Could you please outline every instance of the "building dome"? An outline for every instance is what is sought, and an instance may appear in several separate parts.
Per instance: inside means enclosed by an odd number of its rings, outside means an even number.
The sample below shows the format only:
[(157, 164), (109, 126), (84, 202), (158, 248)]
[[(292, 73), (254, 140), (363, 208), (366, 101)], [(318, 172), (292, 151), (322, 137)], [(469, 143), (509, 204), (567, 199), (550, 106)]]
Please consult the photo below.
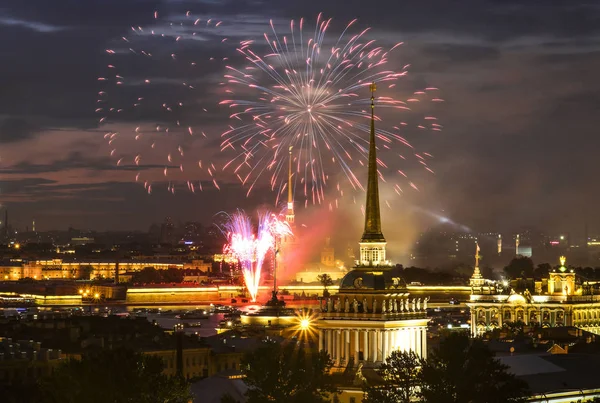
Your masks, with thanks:
[(377, 271), (373, 270), (353, 270), (346, 274), (342, 279), (340, 285), (340, 292), (350, 292), (359, 293), (362, 291), (378, 291), (393, 290), (404, 291), (407, 289), (405, 281), (400, 276), (394, 276), (390, 270)]

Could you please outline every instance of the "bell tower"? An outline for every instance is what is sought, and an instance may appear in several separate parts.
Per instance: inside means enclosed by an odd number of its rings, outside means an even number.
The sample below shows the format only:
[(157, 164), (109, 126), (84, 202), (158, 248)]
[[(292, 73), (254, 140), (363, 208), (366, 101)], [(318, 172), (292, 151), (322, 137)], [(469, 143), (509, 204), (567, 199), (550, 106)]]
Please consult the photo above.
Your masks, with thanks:
[(378, 267), (383, 268), (392, 266), (386, 258), (386, 241), (382, 233), (380, 211), (378, 185), (378, 177), (377, 158), (374, 111), (375, 103), (374, 93), (376, 90), (376, 86), (374, 82), (370, 87), (371, 93), (371, 122), (369, 143), (368, 166), (368, 174), (365, 211), (365, 221), (364, 230), (360, 243), (360, 254), (359, 259), (356, 263), (356, 269)]

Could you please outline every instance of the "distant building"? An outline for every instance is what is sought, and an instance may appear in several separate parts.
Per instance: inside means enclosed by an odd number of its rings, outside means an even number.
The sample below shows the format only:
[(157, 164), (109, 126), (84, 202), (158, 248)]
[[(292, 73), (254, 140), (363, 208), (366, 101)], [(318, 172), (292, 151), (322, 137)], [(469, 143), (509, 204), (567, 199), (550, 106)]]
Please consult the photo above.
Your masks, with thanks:
[(64, 361), (64, 357), (60, 350), (54, 350), (41, 347), (41, 343), (28, 340), (13, 340), (9, 338), (0, 337), (0, 389), (2, 384), (28, 384), (33, 383), (43, 377), (51, 374), (56, 367)]
[(93, 244), (95, 242), (94, 238), (82, 236), (83, 237), (75, 237), (71, 238), (71, 240), (70, 244), (73, 246), (81, 246), (89, 244)]
[(330, 244), (330, 238), (326, 238), (326, 241), (321, 253), (321, 259), (319, 264), (308, 265), (305, 269), (296, 273), (296, 281), (306, 283), (318, 282), (318, 276), (322, 274), (328, 274), (334, 282), (340, 280), (346, 275), (348, 271), (344, 266), (343, 262), (335, 259), (335, 250)]
[[(502, 292), (494, 285), (474, 287), (468, 305), (471, 311), (471, 330), (474, 337), (479, 336), (489, 330), (500, 328), (507, 323), (520, 323), (528, 327), (553, 327), (572, 326), (596, 334), (600, 334), (600, 296), (594, 284), (579, 281), (574, 271), (565, 267), (565, 259), (561, 257), (561, 264), (560, 268), (549, 273), (547, 282), (541, 281), (519, 293), (513, 291), (507, 292)], [(471, 283), (483, 284), (476, 268)]]
[(165, 244), (171, 244), (171, 245), (175, 244), (175, 227), (172, 221), (171, 217), (167, 217), (161, 227), (160, 239), (160, 243)]
[(298, 259), (297, 258), (300, 244), (295, 221), (295, 216), (293, 192), (292, 171), (292, 148), (289, 149), (288, 164), (288, 188), (287, 209), (285, 219), (291, 230), (292, 235), (283, 236), (279, 243), (276, 258), (276, 267), (272, 268), (278, 271), (279, 274), (292, 272), (296, 270), (295, 265)]

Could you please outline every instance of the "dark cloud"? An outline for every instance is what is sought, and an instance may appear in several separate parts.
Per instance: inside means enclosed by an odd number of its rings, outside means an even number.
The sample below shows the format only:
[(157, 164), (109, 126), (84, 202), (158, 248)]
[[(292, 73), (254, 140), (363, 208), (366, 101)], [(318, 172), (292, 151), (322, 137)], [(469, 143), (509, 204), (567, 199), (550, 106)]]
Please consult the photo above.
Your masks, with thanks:
[(9, 143), (22, 141), (34, 137), (39, 129), (32, 124), (27, 120), (22, 118), (8, 117), (7, 118), (0, 120), (0, 143)]
[[(138, 184), (120, 181), (113, 175), (121, 170), (127, 179), (133, 171), (164, 169), (154, 160), (141, 167), (133, 166), (130, 154), (122, 167), (115, 167), (115, 160), (99, 151), (103, 131), (98, 129), (97, 78), (106, 74), (107, 47), (123, 47), (122, 36), (133, 37), (131, 26), (147, 27), (155, 23), (153, 13), (156, 9), (161, 16), (180, 16), (187, 10), (225, 20), (224, 32), (231, 36), (231, 44), (245, 36), (260, 40), (270, 18), (283, 29), (285, 19), (304, 17), (312, 22), (319, 11), (334, 19), (336, 30), (356, 17), (360, 26), (373, 26), (372, 32), (380, 41), (406, 43), (395, 63), (411, 63), (414, 83), (442, 88), (445, 103), (434, 110), (446, 129), (436, 138), (410, 134), (408, 140), (426, 148), (437, 157), (431, 164), (437, 175), (424, 176), (405, 167), (419, 185), (420, 192), (406, 193), (401, 202), (427, 210), (443, 209), (456, 221), (477, 229), (510, 229), (522, 224), (558, 227), (587, 219), (600, 230), (600, 216), (591, 202), (600, 196), (600, 189), (593, 185), (598, 174), (594, 153), (599, 147), (595, 106), (599, 104), (600, 84), (595, 72), (600, 68), (600, 7), (581, 1), (552, 1), (536, 2), (483, 0), (408, 2), (381, 0), (367, 4), (363, 0), (286, 2), (277, 0), (252, 1), (32, 0), (4, 5), (0, 11), (0, 36), (15, 39), (4, 42), (0, 54), (0, 109), (5, 117), (0, 124), (0, 142), (4, 145), (26, 144), (27, 150), (17, 148), (2, 167), (1, 194), (16, 201), (11, 207), (23, 216), (47, 214), (46, 225), (62, 225), (59, 215), (78, 210), (81, 216), (69, 215), (71, 224), (145, 228), (146, 223), (168, 214), (208, 220), (218, 210), (273, 202), (273, 193), (259, 186), (248, 200), (243, 200), (246, 190), (224, 183), (220, 193), (203, 176), (206, 192), (195, 196), (182, 189), (173, 196), (166, 193), (167, 183), (155, 183), (152, 197)], [(219, 37), (205, 33), (207, 42), (184, 39), (175, 45), (140, 36), (136, 45), (155, 46), (153, 64), (126, 51), (113, 57), (128, 85), (110, 101), (129, 105), (142, 95), (149, 105), (138, 111), (123, 111), (114, 123), (151, 125), (179, 119), (214, 135), (206, 145), (187, 137), (180, 142), (198, 159), (218, 154), (219, 133), (227, 127), (229, 110), (216, 108), (224, 63), (208, 62), (209, 56), (236, 64), (234, 45), (222, 44)], [(199, 60), (195, 70), (184, 71), (170, 62), (173, 51), (181, 61)], [(165, 112), (162, 103), (180, 101), (189, 107), (176, 116)], [(71, 183), (78, 174), (95, 180), (90, 184)], [(86, 218), (85, 211), (108, 213), (103, 219)], [(145, 76), (156, 83), (149, 87), (138, 85)], [(65, 137), (81, 132), (81, 136), (66, 144)], [(194, 83), (194, 91), (187, 90), (179, 81)], [(52, 151), (48, 138), (60, 144)]]
[(7, 168), (0, 169), (0, 173), (16, 175), (17, 174), (29, 174), (51, 173), (71, 170), (72, 169), (82, 169), (89, 170), (91, 176), (98, 171), (142, 171), (148, 169), (164, 169), (165, 167), (175, 169), (179, 166), (169, 165), (150, 165), (146, 164), (118, 166), (107, 157), (94, 159), (86, 156), (79, 152), (71, 152), (65, 158), (46, 164), (40, 164), (24, 161)]
[(445, 43), (447, 44), (439, 44), (427, 45), (422, 48), (423, 54), (429, 58), (436, 60), (442, 59), (446, 62), (457, 63), (474, 63), (480, 61), (494, 60), (500, 57), (501, 52), (499, 48), (495, 46), (472, 45), (454, 44)]

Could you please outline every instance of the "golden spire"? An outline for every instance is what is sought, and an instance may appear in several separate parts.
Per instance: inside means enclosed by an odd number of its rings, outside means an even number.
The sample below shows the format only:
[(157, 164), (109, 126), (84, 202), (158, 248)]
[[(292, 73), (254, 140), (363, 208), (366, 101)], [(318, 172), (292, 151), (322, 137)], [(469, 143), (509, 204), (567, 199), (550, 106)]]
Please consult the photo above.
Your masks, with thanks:
[(369, 241), (378, 242), (385, 242), (381, 229), (381, 224), (379, 200), (378, 185), (378, 175), (376, 149), (374, 115), (374, 93), (376, 89), (375, 83), (370, 84), (371, 98), (371, 122), (369, 148), (368, 163), (368, 174), (367, 191), (365, 211), (365, 224), (364, 231), (361, 242)]
[(286, 219), (291, 225), (294, 221), (294, 205), (293, 201), (292, 180), (292, 146), (290, 146), (289, 149), (288, 177), (288, 195), (287, 210)]

